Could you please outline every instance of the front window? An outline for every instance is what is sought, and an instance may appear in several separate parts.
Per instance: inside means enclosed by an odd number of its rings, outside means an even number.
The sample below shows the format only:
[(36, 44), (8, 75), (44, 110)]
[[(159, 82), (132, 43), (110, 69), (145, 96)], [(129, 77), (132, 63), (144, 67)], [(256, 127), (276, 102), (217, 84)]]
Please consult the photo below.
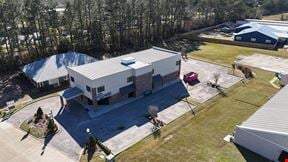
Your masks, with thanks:
[(251, 38), (251, 41), (255, 42), (256, 40), (256, 38)]
[(177, 60), (179, 61), (176, 61), (176, 65), (180, 65), (181, 64), (181, 60)]
[(100, 86), (102, 87), (98, 87), (97, 90), (98, 93), (105, 91), (105, 86)]
[(86, 90), (89, 92), (91, 92), (91, 88), (88, 86), (86, 86)]
[(132, 82), (133, 81), (133, 77), (131, 76), (127, 78), (127, 83)]
[(75, 82), (74, 77), (71, 76), (70, 78), (72, 82)]

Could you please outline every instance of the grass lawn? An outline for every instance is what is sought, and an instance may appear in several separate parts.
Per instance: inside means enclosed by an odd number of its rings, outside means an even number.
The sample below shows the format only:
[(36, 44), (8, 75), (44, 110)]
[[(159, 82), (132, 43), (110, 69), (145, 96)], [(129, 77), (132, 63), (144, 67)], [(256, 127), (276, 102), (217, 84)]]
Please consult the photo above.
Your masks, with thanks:
[(234, 62), (234, 58), (239, 55), (250, 55), (255, 53), (262, 54), (272, 55), (272, 56), (288, 58), (288, 51), (279, 50), (281, 51), (266, 50), (253, 48), (242, 47), (227, 45), (211, 43), (204, 43), (204, 45), (201, 45), (199, 50), (189, 53), (188, 56), (194, 58), (208, 61), (224, 65), (229, 65), (230, 67), (233, 62)]
[(281, 21), (282, 14), (284, 19), (284, 20), (288, 20), (288, 13), (283, 13), (279, 14), (271, 15), (263, 16), (263, 18), (261, 19), (266, 20), (272, 20)]
[(44, 129), (39, 128), (35, 127), (31, 127), (29, 131), (29, 127), (30, 127), (26, 120), (22, 122), (20, 126), (20, 128), (26, 132), (30, 132), (28, 133), (30, 134), (37, 138), (43, 138), (45, 137), (45, 133)]
[(105, 157), (104, 159), (99, 156), (104, 156), (100, 153), (96, 152), (92, 155), (88, 155), (86, 152), (86, 154), (81, 156), (80, 161), (81, 162), (89, 162), (87, 161), (92, 162), (105, 162)]
[[(193, 161), (217, 161), (221, 162), (230, 161), (236, 162), (253, 161), (259, 161), (263, 162), (268, 161), (261, 157), (243, 148), (235, 146), (233, 143), (227, 143), (222, 139), (228, 134), (232, 134), (236, 124), (240, 124), (249, 117), (274, 94), (279, 90), (271, 86), (269, 82), (273, 77), (273, 73), (257, 69), (252, 68), (257, 75), (254, 79), (247, 81), (247, 85), (239, 83), (226, 90), (228, 97), (217, 96), (206, 102), (197, 106), (196, 114), (195, 118), (191, 113), (187, 113), (178, 119), (171, 123), (161, 129), (161, 137), (156, 139), (151, 135), (127, 150), (119, 154), (116, 158), (117, 161)], [(204, 60), (216, 62), (221, 64), (230, 65), (233, 61), (235, 55), (242, 54), (250, 54), (255, 52), (269, 54), (277, 56), (281, 55), (281, 53), (270, 51), (231, 46), (212, 44), (209, 43), (205, 46), (201, 47), (202, 50), (193, 53), (193, 57)]]

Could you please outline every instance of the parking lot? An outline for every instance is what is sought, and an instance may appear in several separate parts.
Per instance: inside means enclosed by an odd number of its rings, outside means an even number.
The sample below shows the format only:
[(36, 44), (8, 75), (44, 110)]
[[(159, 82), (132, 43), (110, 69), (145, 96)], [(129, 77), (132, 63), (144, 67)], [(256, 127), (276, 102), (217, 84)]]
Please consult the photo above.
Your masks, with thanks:
[(182, 81), (176, 83), (157, 92), (111, 111), (95, 118), (90, 118), (86, 110), (79, 104), (75, 102), (68, 110), (61, 108), (59, 102), (60, 102), (59, 97), (51, 98), (28, 106), (21, 110), (9, 119), (8, 122), (12, 123), (16, 126), (18, 126), (21, 120), (34, 114), (38, 106), (42, 106), (45, 112), (49, 111), (51, 107), (56, 120), (59, 126), (60, 132), (48, 140), (48, 144), (53, 146), (66, 153), (70, 158), (77, 159), (87, 139), (86, 129), (89, 128), (94, 135), (102, 141), (111, 149), (114, 154), (118, 154), (149, 135), (153, 133), (153, 124), (145, 117), (148, 113), (148, 107), (151, 105), (159, 107), (158, 118), (167, 124), (195, 108), (194, 106), (182, 101), (185, 97), (190, 95), (196, 102), (204, 102), (219, 93), (215, 88), (207, 86), (206, 82), (213, 77), (213, 73), (217, 72), (222, 73), (219, 82), (222, 87), (227, 88), (238, 82), (241, 78), (235, 77), (228, 74), (229, 68), (216, 65), (200, 61), (191, 60), (182, 63), (182, 74), (193, 71), (198, 73), (200, 82), (196, 85), (187, 87)]
[(288, 60), (286, 59), (281, 58), (267, 55), (259, 54), (252, 54), (254, 55), (244, 56), (239, 56), (235, 59), (238, 64), (245, 65), (258, 68), (269, 71), (274, 72), (287, 72), (288, 70)]
[(189, 72), (194, 72), (198, 73), (198, 76), (200, 83), (197, 84), (193, 86), (188, 86), (188, 91), (190, 95), (190, 96), (195, 102), (202, 103), (208, 100), (218, 94), (220, 94), (218, 90), (209, 86), (207, 86), (207, 82), (210, 81), (214, 82), (214, 74), (220, 74), (220, 77), (218, 82), (220, 86), (224, 88), (228, 88), (243, 79), (229, 74), (228, 73), (231, 69), (227, 67), (222, 66), (201, 61), (191, 59), (186, 61), (182, 61), (181, 77), (182, 76)]

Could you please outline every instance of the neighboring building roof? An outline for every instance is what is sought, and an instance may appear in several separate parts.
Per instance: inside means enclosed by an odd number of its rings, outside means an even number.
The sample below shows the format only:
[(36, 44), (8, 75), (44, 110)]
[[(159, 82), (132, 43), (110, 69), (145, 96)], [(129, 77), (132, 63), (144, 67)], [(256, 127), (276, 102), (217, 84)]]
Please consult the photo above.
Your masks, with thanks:
[(172, 57), (176, 54), (180, 54), (180, 53), (160, 48), (156, 47), (153, 47), (153, 48), (125, 55), (109, 59), (88, 64), (83, 65), (75, 67), (68, 68), (92, 80), (96, 79), (116, 73), (122, 72), (131, 69), (131, 67), (127, 66), (121, 64), (121, 59), (129, 57), (132, 57), (141, 62), (142, 62), (143, 67), (147, 62), (149, 64), (155, 62), (168, 58)]
[(287, 101), (288, 95), (288, 86), (287, 86), (282, 89), (272, 98), (249, 118), (244, 122), (243, 122), (241, 126), (246, 127), (252, 129), (254, 129), (272, 132), (284, 133), (288, 133), (288, 109), (287, 104), (288, 106), (288, 99)]
[(22, 70), (25, 74), (27, 76), (32, 79), (37, 83), (49, 80), (54, 79), (68, 75), (68, 73), (66, 67), (68, 66), (72, 67), (81, 65), (97, 61), (96, 59), (87, 55), (79, 53), (71, 52), (67, 52), (69, 53), (65, 53), (51, 56), (34, 62), (26, 65), (22, 68)]
[(287, 32), (283, 32), (282, 30), (277, 30), (277, 28), (266, 25), (261, 25), (257, 23), (252, 22), (250, 23), (244, 24), (236, 28), (240, 28), (244, 27), (249, 26), (252, 28), (245, 29), (241, 31), (238, 33), (234, 33), (235, 36), (241, 35), (253, 32), (259, 32), (272, 38), (278, 40), (278, 38), (288, 38), (288, 33), (287, 35), (288, 30), (287, 28)]

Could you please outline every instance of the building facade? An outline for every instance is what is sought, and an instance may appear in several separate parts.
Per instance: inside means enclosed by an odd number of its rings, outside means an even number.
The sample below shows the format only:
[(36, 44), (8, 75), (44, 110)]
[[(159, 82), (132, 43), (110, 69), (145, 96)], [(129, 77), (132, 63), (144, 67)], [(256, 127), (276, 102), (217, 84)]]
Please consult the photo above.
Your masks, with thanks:
[[(181, 54), (177, 52), (155, 47), (153, 48), (114, 58), (75, 67), (68, 68), (68, 71), (70, 79), (70, 91), (74, 92), (69, 94), (69, 88), (66, 96), (63, 97), (66, 99), (75, 99), (86, 105), (106, 105), (113, 104), (131, 97), (138, 97), (150, 93), (154, 89), (160, 88), (164, 85), (174, 80), (179, 79), (181, 64)], [(76, 94), (74, 89), (78, 89)]]

